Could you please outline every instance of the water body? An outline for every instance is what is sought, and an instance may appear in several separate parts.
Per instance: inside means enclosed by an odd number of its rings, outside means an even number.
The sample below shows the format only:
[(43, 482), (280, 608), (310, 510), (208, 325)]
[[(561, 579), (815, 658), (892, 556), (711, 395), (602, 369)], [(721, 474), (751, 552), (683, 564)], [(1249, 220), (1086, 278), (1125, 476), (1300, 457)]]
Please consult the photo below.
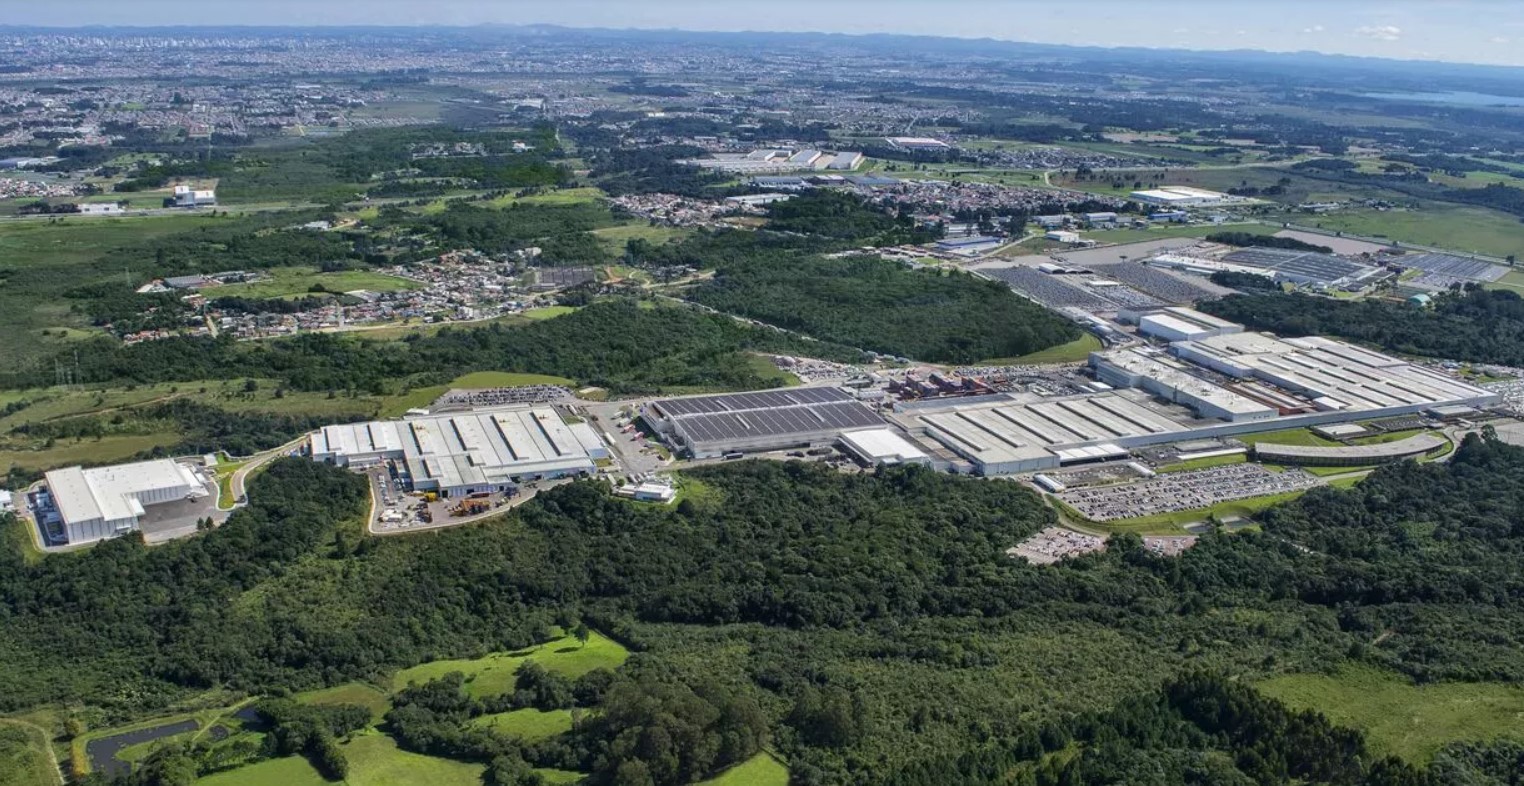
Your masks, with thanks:
[(118, 760), (116, 756), (121, 750), (129, 746), (152, 741), (196, 730), (200, 727), (196, 720), (184, 720), (115, 735), (90, 741), (86, 746), (86, 753), (92, 763), (94, 769), (110, 777), (127, 774), (132, 767), (129, 763)]
[(1513, 107), (1524, 106), (1524, 97), (1501, 96), (1465, 91), (1451, 91), (1447, 92), (1399, 92), (1361, 93), (1362, 97), (1396, 101), (1408, 101), (1449, 104), (1463, 106), (1506, 106)]

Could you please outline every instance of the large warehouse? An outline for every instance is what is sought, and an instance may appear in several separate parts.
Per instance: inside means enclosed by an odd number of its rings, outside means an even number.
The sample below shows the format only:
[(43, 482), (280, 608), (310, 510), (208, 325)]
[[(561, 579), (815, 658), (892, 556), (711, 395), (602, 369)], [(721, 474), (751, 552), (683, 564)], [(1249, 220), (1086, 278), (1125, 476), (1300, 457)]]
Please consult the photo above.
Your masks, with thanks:
[(1223, 262), (1241, 267), (1256, 268), (1263, 274), (1267, 272), (1274, 280), (1329, 289), (1356, 291), (1367, 287), (1390, 275), (1385, 269), (1362, 264), (1329, 254), (1268, 248), (1250, 248), (1231, 252), (1222, 258)]
[(312, 459), (360, 469), (393, 460), (416, 491), (437, 491), (447, 497), (502, 491), (523, 481), (594, 473), (596, 446), (585, 445), (586, 433), (582, 439), (549, 407), (534, 407), (390, 421), (379, 421), (328, 426), (310, 435)]
[(136, 531), (146, 507), (208, 495), (209, 491), (191, 468), (169, 459), (87, 469), (73, 467), (46, 472), (45, 481), (48, 492), (49, 512), (44, 519), (56, 515), (70, 544), (87, 543)]
[[(1235, 333), (1170, 344), (1169, 353), (1135, 347), (1091, 354), (1091, 365), (1100, 380), (1122, 390), (1060, 398), (1020, 394), (919, 404), (894, 416), (910, 435), (935, 440), (970, 462), (974, 472), (985, 475), (1008, 475), (1125, 456), (1131, 447), (1413, 414), (1453, 404), (1484, 408), (1498, 402), (1497, 394), (1395, 358), (1325, 338), (1280, 339), (1258, 333)], [(1392, 450), (1423, 447), (1415, 442)]]
[(1138, 328), (1140, 333), (1167, 341), (1179, 341), (1194, 340), (1243, 331), (1242, 326), (1193, 309), (1180, 307), (1167, 307), (1141, 316), (1138, 320)]
[(756, 452), (831, 443), (845, 432), (880, 427), (885, 423), (877, 414), (839, 388), (811, 387), (757, 392), (654, 400), (641, 412), (645, 421), (675, 447), (697, 458), (712, 458), (735, 452)]

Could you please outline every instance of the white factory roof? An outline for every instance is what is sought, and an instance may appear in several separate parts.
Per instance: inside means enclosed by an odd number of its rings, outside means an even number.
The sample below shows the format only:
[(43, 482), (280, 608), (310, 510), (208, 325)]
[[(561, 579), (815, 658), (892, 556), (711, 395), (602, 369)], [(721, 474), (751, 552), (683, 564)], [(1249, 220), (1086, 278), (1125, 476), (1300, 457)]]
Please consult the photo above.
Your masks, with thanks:
[(1234, 414), (1249, 414), (1273, 412), (1271, 408), (1260, 402), (1227, 389), (1187, 372), (1182, 365), (1166, 357), (1147, 355), (1134, 349), (1125, 349), (1101, 354), (1105, 361), (1134, 374), (1152, 379), (1175, 390)]
[(201, 490), (201, 484), (189, 468), (169, 459), (87, 469), (75, 467), (55, 470), (45, 475), (46, 482), (61, 516), (67, 522), (98, 520), (113, 521), (142, 516), (144, 510), (136, 495), (154, 492), (196, 493)]
[(592, 468), (589, 450), (568, 425), (549, 407), (539, 407), (425, 417), (400, 421), (379, 421), (328, 426), (310, 436), (314, 457), (342, 457), (345, 462), (390, 459), (405, 461), (415, 483), (432, 479), (445, 488), (507, 482), (510, 476)]
[(1046, 458), (1064, 449), (1091, 446), (1104, 446), (1123, 438), (1184, 431), (1187, 427), (1119, 395), (1105, 394), (1021, 403), (1014, 401), (987, 401), (928, 412), (913, 416), (934, 437), (943, 442), (955, 443), (959, 452), (987, 465)]
[(1223, 369), (1241, 376), (1253, 376), (1306, 396), (1326, 409), (1362, 410), (1405, 405), (1450, 403), (1489, 399), (1493, 393), (1432, 370), (1380, 353), (1322, 337), (1279, 339), (1262, 334), (1239, 333), (1174, 344), (1172, 349), (1187, 359), (1217, 361)]
[(1168, 307), (1162, 310), (1171, 316), (1210, 328), (1221, 330), (1242, 330), (1242, 325), (1193, 309), (1182, 307)]
[(928, 461), (929, 457), (924, 452), (908, 441), (888, 429), (871, 429), (844, 433), (840, 438), (849, 448), (865, 458), (882, 463), (902, 463)]

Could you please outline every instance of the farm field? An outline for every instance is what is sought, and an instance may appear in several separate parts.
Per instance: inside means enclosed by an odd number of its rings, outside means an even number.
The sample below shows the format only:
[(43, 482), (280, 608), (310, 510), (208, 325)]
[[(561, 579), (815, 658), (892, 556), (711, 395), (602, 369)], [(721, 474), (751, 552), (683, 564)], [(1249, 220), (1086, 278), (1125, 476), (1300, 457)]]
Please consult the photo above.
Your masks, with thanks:
[(633, 239), (640, 239), (656, 245), (683, 238), (693, 234), (692, 230), (674, 227), (654, 226), (642, 222), (625, 224), (593, 230), (593, 233), (604, 247), (606, 251), (615, 256), (623, 254), (626, 242)]
[(515, 671), (524, 661), (533, 660), (548, 669), (573, 679), (597, 668), (615, 669), (628, 658), (629, 653), (622, 645), (594, 631), (584, 646), (568, 635), (521, 651), (493, 653), (478, 659), (435, 661), (399, 671), (393, 678), (394, 691), (413, 682), (421, 684), (453, 672), (461, 672), (467, 677), (466, 691), (473, 696), (490, 696), (512, 691), (515, 679)]
[(1504, 736), (1524, 739), (1524, 689), (1500, 683), (1442, 683), (1416, 686), (1400, 675), (1368, 666), (1346, 665), (1333, 674), (1294, 674), (1275, 677), (1256, 685), (1263, 692), (1298, 709), (1316, 709), (1335, 723), (1363, 730), (1376, 753), (1394, 755), (1416, 764), (1426, 763), (1444, 743), (1462, 740), (1483, 740)]
[(223, 297), (270, 298), (295, 298), (310, 294), (314, 286), (321, 286), (323, 291), (338, 293), (359, 290), (387, 292), (422, 288), (419, 283), (402, 278), (364, 271), (347, 271), (323, 273), (313, 268), (302, 267), (270, 268), (268, 280), (210, 288), (204, 291), (209, 298)]
[(293, 698), (300, 703), (316, 705), (355, 704), (367, 706), (371, 710), (373, 720), (379, 720), (391, 707), (388, 695), (378, 687), (363, 683), (347, 683), (337, 686), (295, 694)]
[(263, 761), (250, 765), (197, 779), (196, 786), (326, 786), (329, 782), (320, 775), (304, 757), (288, 757)]

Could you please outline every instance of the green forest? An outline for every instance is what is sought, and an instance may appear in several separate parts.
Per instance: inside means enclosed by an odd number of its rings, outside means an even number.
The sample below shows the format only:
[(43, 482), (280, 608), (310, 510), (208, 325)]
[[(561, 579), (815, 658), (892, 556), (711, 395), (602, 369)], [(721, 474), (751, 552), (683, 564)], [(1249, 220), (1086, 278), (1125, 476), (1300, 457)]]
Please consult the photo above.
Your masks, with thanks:
[[(635, 654), (617, 673), (570, 681), (522, 668), (505, 695), (465, 694), (449, 674), (399, 695), (386, 728), (405, 749), (488, 764), (489, 783), (530, 783), (527, 766), (577, 771), (602, 784), (684, 784), (768, 745), (800, 784), (1430, 784), (1509, 783), (1521, 748), (1512, 740), (1446, 740), (1431, 757), (1375, 747), (1359, 732), (1259, 695), (1251, 685), (1268, 677), (1360, 663), (1420, 684), (1467, 683), (1504, 692), (1524, 678), (1524, 615), (1515, 577), (1524, 546), (1524, 450), (1473, 435), (1446, 464), (1387, 466), (1351, 490), (1321, 489), (1263, 515), (1261, 532), (1211, 533), (1178, 559), (1154, 557), (1135, 536), (1117, 536), (1108, 550), (1044, 568), (1006, 557), (1005, 548), (1053, 521), (1053, 513), (1023, 487), (905, 468), (851, 475), (804, 463), (743, 462), (689, 472), (699, 492), (668, 508), (633, 505), (592, 481), (558, 487), (505, 517), (420, 538), (362, 538), (355, 522), (366, 492), (359, 476), (292, 458), (274, 464), (250, 489), (250, 505), (217, 531), (152, 549), (126, 539), (31, 564), (10, 550), (0, 561), (0, 709), (52, 704), (118, 721), (143, 717), (209, 687), (273, 695), (361, 679), (384, 684), (391, 671), (426, 661), (521, 649), (579, 622), (622, 641)], [(470, 722), (484, 712), (514, 707), (586, 708), (592, 720), (538, 743), (498, 737)], [(318, 759), (351, 720), (285, 711), (289, 734), (270, 745)]]
[(1392, 352), (1507, 365), (1524, 365), (1524, 300), (1517, 293), (1472, 286), (1436, 297), (1430, 309), (1376, 299), (1338, 300), (1299, 294), (1266, 294), (1236, 295), (1197, 304), (1203, 311), (1250, 327), (1286, 336), (1329, 335), (1378, 346)]

